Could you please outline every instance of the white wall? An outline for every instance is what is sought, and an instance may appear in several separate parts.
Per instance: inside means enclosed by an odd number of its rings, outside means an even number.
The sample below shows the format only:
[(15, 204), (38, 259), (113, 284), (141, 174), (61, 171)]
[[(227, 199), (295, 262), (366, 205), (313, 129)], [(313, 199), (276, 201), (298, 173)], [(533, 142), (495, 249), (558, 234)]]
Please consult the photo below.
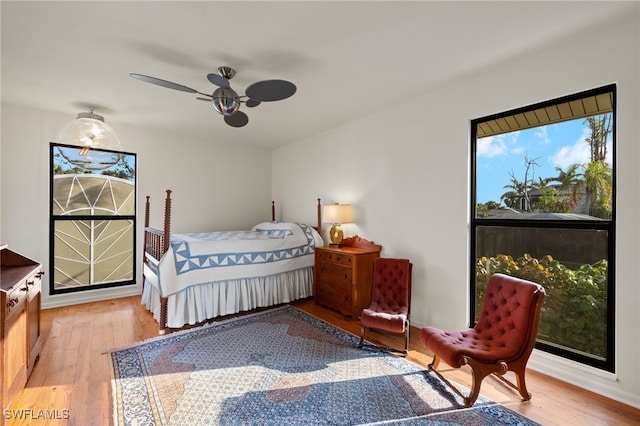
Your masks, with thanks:
[[(469, 188), (470, 120), (476, 118), (612, 83), (618, 84), (617, 121), (617, 170), (616, 301), (616, 374), (612, 375), (535, 351), (530, 367), (640, 408), (640, 319), (638, 306), (640, 302), (640, 227), (640, 179), (639, 82), (640, 20), (636, 14), (577, 35), (496, 65), (426, 94), (412, 101), (400, 103), (379, 113), (273, 151), (272, 196), (297, 209), (283, 212), (284, 220), (310, 220), (305, 206), (320, 196), (326, 204), (336, 201), (353, 204), (355, 223), (344, 230), (347, 235), (357, 234), (384, 246), (382, 256), (410, 258), (414, 264), (412, 304), (412, 323), (417, 326), (433, 325), (450, 329), (462, 329), (468, 324), (469, 240)], [(420, 54), (419, 41), (414, 46), (409, 43), (404, 47)]]
[[(137, 240), (137, 277), (140, 282), (145, 195), (151, 196), (151, 225), (161, 229), (163, 220), (165, 189), (173, 189), (173, 230), (177, 232), (190, 232), (211, 229), (246, 229), (261, 221), (270, 220), (271, 208), (270, 188), (271, 160), (270, 151), (217, 141), (214, 136), (206, 140), (186, 139), (177, 132), (173, 135), (119, 124), (110, 120), (107, 115), (106, 121), (117, 131), (125, 151), (137, 153), (138, 217)], [(50, 142), (65, 123), (75, 117), (53, 112), (2, 104), (2, 129), (0, 147), (0, 228), (1, 242), (18, 252), (42, 263), (46, 273), (43, 284), (43, 308), (136, 294), (140, 293), (140, 284), (112, 289), (104, 289), (61, 295), (49, 295), (49, 162)]]

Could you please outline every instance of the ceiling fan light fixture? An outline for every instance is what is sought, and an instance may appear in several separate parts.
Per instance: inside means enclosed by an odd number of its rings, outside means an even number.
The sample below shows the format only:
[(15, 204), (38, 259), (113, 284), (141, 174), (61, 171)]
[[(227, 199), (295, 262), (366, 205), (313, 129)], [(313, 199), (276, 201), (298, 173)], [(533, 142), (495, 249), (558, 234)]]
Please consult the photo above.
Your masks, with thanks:
[(81, 150), (64, 148), (60, 148), (62, 156), (72, 164), (87, 170), (103, 170), (114, 165), (120, 160), (122, 147), (119, 139), (114, 130), (104, 122), (104, 117), (91, 111), (87, 112), (80, 112), (75, 119), (67, 123), (58, 133), (56, 137), (56, 142), (63, 144), (79, 146)]
[(220, 87), (213, 92), (212, 97), (212, 103), (216, 111), (222, 115), (226, 116), (230, 116), (236, 113), (240, 106), (240, 102), (237, 93), (232, 89), (228, 87)]
[(104, 122), (104, 117), (95, 113), (91, 110), (88, 112), (80, 112), (75, 119), (67, 123), (59, 132), (56, 139), (57, 142), (62, 143), (81, 146), (87, 149), (98, 148), (112, 150), (121, 150), (121, 144), (119, 139), (114, 130)]

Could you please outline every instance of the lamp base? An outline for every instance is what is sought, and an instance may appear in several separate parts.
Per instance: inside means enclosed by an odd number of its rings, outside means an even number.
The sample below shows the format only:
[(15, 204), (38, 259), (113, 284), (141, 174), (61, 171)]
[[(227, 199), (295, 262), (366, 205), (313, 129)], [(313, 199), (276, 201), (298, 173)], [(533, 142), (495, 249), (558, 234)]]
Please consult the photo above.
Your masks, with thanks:
[(329, 232), (332, 247), (333, 246), (338, 246), (338, 247), (342, 246), (343, 235), (343, 231), (340, 224), (334, 224), (331, 228)]

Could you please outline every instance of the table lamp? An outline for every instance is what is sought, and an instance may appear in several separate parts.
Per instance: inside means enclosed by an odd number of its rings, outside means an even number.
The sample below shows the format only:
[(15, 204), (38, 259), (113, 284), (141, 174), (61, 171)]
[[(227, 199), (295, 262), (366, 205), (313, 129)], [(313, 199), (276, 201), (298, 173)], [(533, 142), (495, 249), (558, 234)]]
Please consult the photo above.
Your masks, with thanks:
[(333, 204), (324, 206), (323, 214), (325, 223), (332, 223), (332, 226), (329, 232), (331, 243), (331, 245), (342, 246), (343, 232), (341, 225), (345, 223), (349, 223), (353, 222), (351, 207), (349, 204), (342, 204), (335, 203)]

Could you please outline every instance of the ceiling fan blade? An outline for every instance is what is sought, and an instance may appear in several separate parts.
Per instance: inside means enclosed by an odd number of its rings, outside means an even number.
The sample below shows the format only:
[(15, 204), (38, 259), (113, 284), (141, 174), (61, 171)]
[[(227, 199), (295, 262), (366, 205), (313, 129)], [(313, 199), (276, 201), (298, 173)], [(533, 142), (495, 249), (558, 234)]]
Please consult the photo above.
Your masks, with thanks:
[(198, 100), (211, 102), (212, 100), (211, 98), (197, 97), (196, 99)]
[(253, 99), (247, 99), (249, 100), (245, 101), (245, 105), (248, 107), (255, 107), (259, 105), (260, 105), (261, 101)]
[(294, 95), (297, 89), (294, 83), (283, 80), (265, 80), (254, 83), (247, 87), (245, 94), (251, 99), (257, 100), (265, 102), (282, 100)]
[(249, 120), (247, 115), (240, 111), (237, 111), (236, 113), (230, 116), (224, 116), (224, 120), (229, 126), (236, 127), (241, 127), (245, 126), (248, 122)]
[(183, 85), (164, 80), (157, 78), (135, 73), (130, 73), (130, 76), (136, 79), (149, 83), (172, 89), (189, 93), (201, 93), (193, 89)]
[(231, 86), (228, 79), (218, 74), (212, 73), (211, 73), (207, 75), (207, 79), (213, 84), (223, 88), (227, 88)]

